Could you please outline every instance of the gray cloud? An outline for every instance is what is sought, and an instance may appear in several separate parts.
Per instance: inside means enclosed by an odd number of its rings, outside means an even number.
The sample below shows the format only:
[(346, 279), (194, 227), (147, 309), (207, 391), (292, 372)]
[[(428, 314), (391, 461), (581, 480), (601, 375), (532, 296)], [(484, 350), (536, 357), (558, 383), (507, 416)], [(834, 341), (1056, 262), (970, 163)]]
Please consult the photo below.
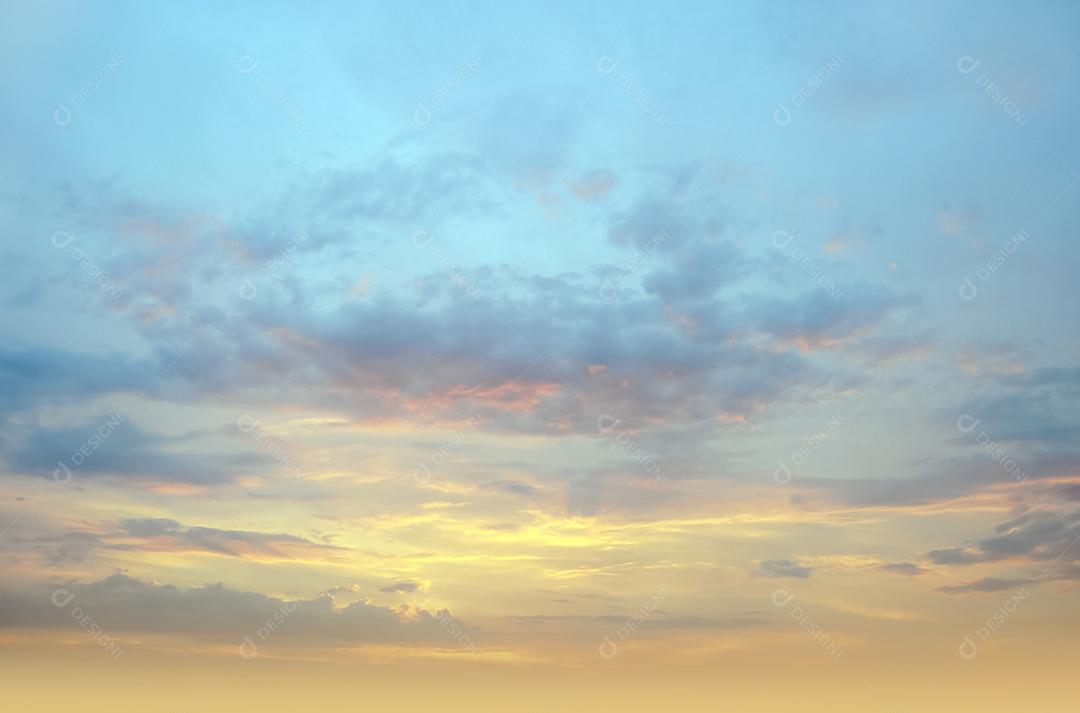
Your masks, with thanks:
[[(79, 626), (66, 610), (77, 605), (110, 635), (167, 633), (181, 634), (209, 641), (239, 644), (244, 636), (252, 636), (277, 613), (285, 613), (284, 620), (267, 643), (274, 645), (345, 645), (366, 642), (454, 645), (439, 617), (464, 627), (445, 610), (434, 612), (406, 607), (395, 609), (357, 602), (335, 610), (331, 596), (286, 599), (230, 588), (220, 584), (188, 588), (147, 583), (118, 573), (93, 583), (67, 582), (19, 592), (0, 590), (0, 627), (30, 629), (71, 629)], [(74, 595), (68, 608), (56, 607), (50, 599), (57, 587)]]
[(997, 526), (993, 536), (982, 539), (967, 547), (952, 547), (933, 550), (927, 553), (927, 558), (933, 563), (943, 565), (968, 565), (978, 563), (1017, 560), (1036, 562), (1063, 560), (1069, 562), (1080, 558), (1080, 548), (1073, 549), (1073, 545), (1080, 539), (1077, 529), (1080, 524), (1080, 511), (1061, 515), (1052, 512), (1032, 510)]
[(812, 569), (808, 567), (800, 565), (795, 560), (764, 560), (758, 562), (754, 570), (754, 574), (758, 576), (773, 577), (807, 578), (811, 575)]
[(488, 483), (485, 487), (501, 493), (512, 495), (530, 496), (535, 492), (535, 488), (527, 483), (521, 481), (508, 479), (506, 480), (499, 480)]
[(896, 563), (887, 563), (880, 565), (880, 569), (888, 572), (910, 576), (925, 574), (927, 570), (915, 564), (907, 562), (900, 562)]
[(1080, 437), (1080, 368), (1041, 368), (1029, 374), (993, 376), (988, 379), (993, 390), (990, 394), (973, 399), (961, 405), (957, 412), (970, 414), (979, 420), (977, 428), (997, 442), (1073, 449)]
[(290, 557), (290, 550), (321, 550), (328, 552), (342, 548), (313, 542), (304, 538), (286, 534), (277, 534), (202, 527), (185, 527), (173, 520), (156, 518), (120, 520), (119, 531), (133, 536), (153, 540), (142, 545), (141, 549), (147, 550), (160, 549), (187, 548), (236, 557), (263, 555), (286, 558)]
[[(151, 434), (143, 431), (122, 414), (100, 414), (77, 426), (62, 428), (26, 427), (17, 431), (13, 430), (5, 442), (3, 455), (9, 470), (19, 473), (51, 477), (61, 462), (72, 472), (72, 479), (112, 476), (125, 479), (179, 482), (198, 484), (221, 484), (230, 482), (240, 475), (270, 466), (270, 457), (265, 453), (256, 451), (236, 453), (206, 452), (186, 452), (175, 448), (179, 442), (198, 438), (201, 433), (192, 433), (178, 439)], [(83, 448), (89, 454), (78, 455)]]
[(937, 591), (953, 594), (988, 592), (997, 592), (1022, 586), (1026, 584), (1031, 584), (1034, 580), (1024, 579), (1007, 579), (991, 577), (986, 577), (966, 584), (938, 587)]

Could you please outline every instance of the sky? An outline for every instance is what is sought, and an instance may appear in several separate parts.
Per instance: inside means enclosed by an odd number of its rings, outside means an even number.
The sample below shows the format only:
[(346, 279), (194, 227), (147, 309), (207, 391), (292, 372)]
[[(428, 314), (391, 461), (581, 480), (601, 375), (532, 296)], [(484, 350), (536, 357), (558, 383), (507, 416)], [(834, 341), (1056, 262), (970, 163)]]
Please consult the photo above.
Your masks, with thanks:
[(0, 655), (4, 700), (19, 710), (295, 710), (342, 704), (442, 710), (711, 710), (721, 700), (749, 710), (1015, 710), (1075, 702), (1080, 564), (1079, 136), (1080, 6), (1070, 2), (176, 3), (0, 1)]

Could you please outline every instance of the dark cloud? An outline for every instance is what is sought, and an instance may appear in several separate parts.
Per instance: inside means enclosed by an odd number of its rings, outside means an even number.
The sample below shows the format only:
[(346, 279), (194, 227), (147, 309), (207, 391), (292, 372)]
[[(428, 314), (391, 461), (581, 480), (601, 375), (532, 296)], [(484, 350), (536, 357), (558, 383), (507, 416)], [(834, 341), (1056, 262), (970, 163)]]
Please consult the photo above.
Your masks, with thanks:
[(70, 480), (64, 471), (58, 478), (60, 483), (73, 482), (80, 478), (114, 477), (133, 480), (203, 484), (222, 484), (231, 482), (238, 476), (269, 467), (270, 457), (262, 452), (221, 453), (217, 452), (186, 452), (175, 447), (183, 440), (196, 440), (200, 434), (194, 433), (180, 439), (155, 435), (142, 431), (125, 414), (113, 413), (94, 417), (77, 426), (62, 428), (25, 428), (13, 432), (4, 445), (4, 455), (9, 471), (54, 478), (58, 467), (70, 471)]
[(0, 415), (46, 404), (87, 401), (103, 395), (119, 392), (139, 392), (151, 385), (160, 372), (156, 363), (145, 359), (136, 359), (121, 353), (95, 354), (41, 346), (17, 345), (10, 342), (0, 348)]

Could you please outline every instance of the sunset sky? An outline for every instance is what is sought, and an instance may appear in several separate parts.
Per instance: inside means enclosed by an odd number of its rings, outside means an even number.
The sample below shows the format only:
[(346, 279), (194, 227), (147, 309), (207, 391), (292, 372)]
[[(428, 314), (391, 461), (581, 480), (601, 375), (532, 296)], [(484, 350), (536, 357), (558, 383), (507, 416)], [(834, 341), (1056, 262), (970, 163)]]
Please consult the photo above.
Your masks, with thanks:
[(397, 710), (717, 710), (853, 711), (1060, 710), (1075, 706), (1080, 625), (1080, 133), (1080, 5), (1071, 2), (197, 3), (0, 1), (0, 701), (18, 711), (283, 711), (394, 706)]

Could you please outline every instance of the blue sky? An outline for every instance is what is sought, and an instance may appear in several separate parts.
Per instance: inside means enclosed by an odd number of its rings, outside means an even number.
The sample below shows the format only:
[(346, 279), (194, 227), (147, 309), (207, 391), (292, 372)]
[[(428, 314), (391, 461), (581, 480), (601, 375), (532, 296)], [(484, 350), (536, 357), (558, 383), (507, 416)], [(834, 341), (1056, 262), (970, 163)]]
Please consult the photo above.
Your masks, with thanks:
[[(583, 598), (608, 577), (641, 576), (614, 606), (633, 611), (654, 590), (651, 572), (671, 567), (673, 629), (751, 609), (762, 578), (934, 577), (896, 604), (945, 613), (922, 599), (994, 591), (996, 583), (1074, 581), (1078, 555), (1045, 557), (1075, 521), (1080, 347), (1076, 327), (1080, 160), (1077, 132), (1080, 8), (1069, 2), (1015, 3), (595, 3), (195, 4), (41, 2), (0, 7), (0, 348), (2, 521), (22, 557), (3, 563), (22, 594), (58, 578), (104, 587), (149, 580), (194, 588), (221, 581), (239, 596), (279, 597), (344, 591), (387, 621), (402, 592), (436, 592), (437, 603), (511, 642), (516, 656), (551, 650), (518, 628), (523, 617), (546, 615), (543, 581), (584, 578), (572, 616), (598, 616)], [(508, 561), (537, 561), (519, 585), (477, 585), (451, 563), (487, 554), (488, 537)], [(697, 567), (732, 579), (730, 610), (711, 610)], [(383, 573), (368, 557), (436, 552), (447, 559)], [(703, 526), (749, 528), (717, 556)], [(61, 485), (53, 472), (83, 446), (90, 450)], [(862, 624), (837, 620), (855, 647)], [(121, 631), (151, 625), (118, 619)]]

